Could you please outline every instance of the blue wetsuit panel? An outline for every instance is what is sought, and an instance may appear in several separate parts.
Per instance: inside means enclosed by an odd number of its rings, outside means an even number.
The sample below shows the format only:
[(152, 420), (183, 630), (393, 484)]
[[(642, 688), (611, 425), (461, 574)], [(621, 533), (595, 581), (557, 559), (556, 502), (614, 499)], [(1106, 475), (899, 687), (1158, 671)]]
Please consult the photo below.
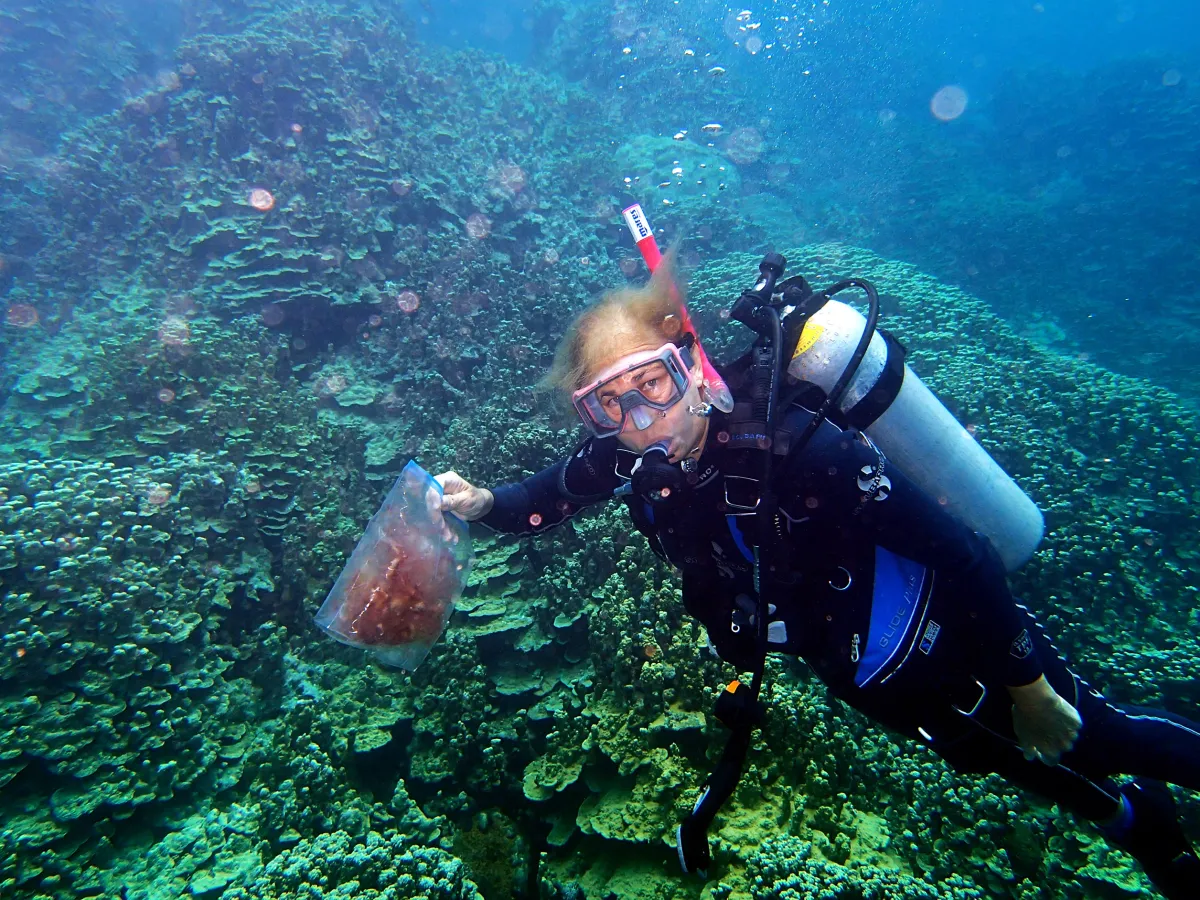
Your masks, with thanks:
[(903, 645), (905, 636), (912, 626), (927, 571), (925, 567), (876, 545), (873, 595), (868, 637), (855, 677), (855, 684), (860, 688), (865, 686), (886, 667)]
[(737, 520), (736, 516), (727, 514), (726, 518), (731, 535), (741, 555), (750, 563), (754, 563), (754, 556), (746, 543)]

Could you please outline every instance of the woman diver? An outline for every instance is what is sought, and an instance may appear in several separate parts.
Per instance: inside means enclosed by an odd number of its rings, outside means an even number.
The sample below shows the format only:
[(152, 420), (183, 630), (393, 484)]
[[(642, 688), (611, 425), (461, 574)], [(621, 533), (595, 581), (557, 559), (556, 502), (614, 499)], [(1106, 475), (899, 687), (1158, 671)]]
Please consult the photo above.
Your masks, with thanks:
[[(1200, 725), (1162, 711), (1116, 707), (1071, 671), (1032, 616), (1009, 592), (1004, 563), (989, 539), (969, 529), (891, 463), (864, 434), (824, 421), (784, 453), (778, 436), (803, 432), (815, 416), (801, 404), (791, 405), (775, 438), (773, 530), (781, 547), (772, 566), (755, 571), (766, 532), (748, 521), (762, 516), (761, 485), (745, 471), (738, 418), (713, 407), (713, 385), (668, 266), (660, 267), (646, 289), (612, 292), (577, 317), (559, 349), (548, 383), (567, 394), (591, 434), (568, 458), (519, 483), (487, 490), (451, 472), (437, 476), (444, 489), (443, 509), (501, 532), (530, 535), (557, 526), (588, 505), (621, 496), (654, 551), (681, 571), (685, 609), (704, 623), (711, 649), (744, 672), (757, 666), (751, 709), (723, 717), (748, 746), (746, 722), (756, 722), (762, 651), (796, 655), (808, 662), (832, 694), (892, 730), (927, 745), (961, 773), (998, 773), (1098, 825), (1110, 841), (1135, 856), (1167, 898), (1200, 898), (1200, 863), (1178, 822), (1174, 799), (1163, 781), (1200, 791)], [(734, 772), (714, 776), (692, 815), (676, 839), (685, 872), (708, 867), (707, 824), (736, 781), (742, 763), (733, 750)], [(752, 389), (747, 374), (723, 372), (739, 401)], [(766, 629), (756, 620), (765, 606)], [(1133, 777), (1118, 786), (1113, 776)]]

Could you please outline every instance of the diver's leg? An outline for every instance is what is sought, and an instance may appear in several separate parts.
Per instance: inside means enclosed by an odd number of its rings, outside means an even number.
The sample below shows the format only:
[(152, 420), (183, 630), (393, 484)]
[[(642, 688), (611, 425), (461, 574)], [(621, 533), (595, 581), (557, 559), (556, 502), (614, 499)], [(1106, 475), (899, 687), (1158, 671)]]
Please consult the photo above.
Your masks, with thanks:
[[(1175, 801), (1163, 783), (1143, 778), (1117, 788), (1109, 779), (1094, 780), (1071, 766), (1068, 753), (1056, 767), (1027, 759), (1017, 744), (981, 725), (978, 731), (947, 746), (932, 747), (958, 770), (973, 772), (996, 772), (1019, 786), (1053, 801), (1081, 817), (1093, 821), (1113, 844), (1122, 848), (1137, 859), (1154, 885), (1170, 900), (1196, 900), (1200, 895), (1200, 864), (1177, 819)], [(1100, 748), (1105, 742), (1105, 737), (1094, 730), (1088, 740)]]
[[(1077, 743), (1054, 770), (1042, 765), (1049, 773), (1066, 768), (1072, 775), (1057, 786), (1060, 795), (1039, 791), (1096, 823), (1109, 841), (1134, 856), (1157, 888), (1169, 900), (1197, 900), (1200, 896), (1200, 862), (1179, 822), (1175, 800), (1164, 780), (1191, 789), (1200, 789), (1200, 725), (1174, 713), (1137, 707), (1114, 705), (1069, 669), (1043, 630), (1026, 610), (1047, 675), (1060, 693), (1072, 701), (1083, 722)], [(1096, 790), (1115, 794), (1113, 782), (1106, 777), (1118, 774), (1134, 776), (1134, 780), (1119, 787), (1120, 805), (1106, 815), (1096, 815), (1099, 801)], [(1047, 777), (1037, 771), (1038, 762), (1025, 762), (1023, 754), (1019, 763), (1013, 761), (1009, 777), (1018, 783), (1043, 780)], [(1059, 686), (1069, 673), (1073, 697)], [(1092, 783), (1093, 789), (1084, 789), (1078, 779)]]
[(1085, 723), (1075, 748), (1063, 757), (1063, 763), (1088, 771), (1101, 771), (1135, 776), (1135, 780), (1120, 787), (1122, 806), (1116, 814), (1097, 821), (1108, 840), (1131, 854), (1141, 863), (1151, 881), (1170, 900), (1200, 897), (1200, 863), (1178, 820), (1175, 800), (1164, 781), (1195, 789), (1200, 788), (1200, 726), (1180, 716), (1163, 711), (1134, 707), (1118, 707), (1107, 702), (1099, 692), (1084, 687), (1086, 700), (1078, 704)]
[[(1200, 791), (1200, 724), (1169, 712), (1110, 703), (1104, 696), (1071, 670), (1037, 620), (1027, 608), (1018, 604), (1027, 622), (1047, 678), (1056, 691), (1076, 708), (1082, 719), (1080, 735), (1072, 751), (1064, 756), (1063, 763), (1096, 783), (1117, 774), (1159, 780)], [(990, 726), (1012, 738), (1007, 726), (1012, 713), (1010, 709), (1001, 713), (1006, 720), (998, 723), (994, 715)]]
[(1200, 790), (1200, 724), (1166, 711), (1132, 706), (1111, 704), (1098, 692), (1088, 690), (1091, 702), (1079, 704), (1088, 709), (1079, 745), (1070, 754), (1078, 766), (1090, 772), (1102, 770), (1108, 773), (1142, 777), (1168, 782), (1193, 790)]
[(1102, 825), (1101, 830), (1110, 841), (1128, 852), (1140, 862), (1151, 881), (1168, 900), (1196, 900), (1200, 895), (1200, 861), (1184, 833), (1178, 820), (1175, 800), (1170, 791), (1162, 782), (1144, 778), (1139, 778), (1120, 787), (1123, 800), (1122, 809), (1115, 820)]
[[(1012, 704), (1002, 687), (989, 690), (989, 700), (971, 720), (978, 728), (961, 740), (935, 750), (960, 770), (979, 772), (993, 771), (1097, 824), (1108, 839), (1138, 859), (1151, 881), (1170, 900), (1197, 900), (1200, 896), (1200, 864), (1178, 821), (1174, 798), (1159, 778), (1191, 788), (1200, 788), (1200, 726), (1179, 716), (1155, 710), (1116, 707), (1072, 672), (1035, 619), (1026, 611), (1041, 663), (1051, 685), (1078, 710), (1083, 723), (1075, 745), (1054, 767), (1025, 759), (1011, 727)], [(1109, 777), (1118, 774), (1137, 776), (1135, 780), (1118, 788)]]

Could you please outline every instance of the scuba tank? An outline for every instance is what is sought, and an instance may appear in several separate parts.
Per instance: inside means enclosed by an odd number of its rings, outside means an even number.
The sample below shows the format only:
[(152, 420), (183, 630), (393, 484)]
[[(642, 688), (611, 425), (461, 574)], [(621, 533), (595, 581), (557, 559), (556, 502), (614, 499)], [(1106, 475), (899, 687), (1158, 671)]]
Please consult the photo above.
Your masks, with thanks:
[[(1035, 504), (982, 448), (904, 362), (904, 349), (892, 337), (874, 330), (878, 313), (872, 286), (854, 278), (815, 293), (799, 275), (777, 284), (787, 262), (780, 257), (768, 267), (774, 273), (767, 282), (763, 276), (741, 300), (741, 312), (731, 314), (737, 320), (753, 319), (763, 307), (776, 306), (785, 339), (777, 350), (785, 355), (794, 346), (787, 368), (788, 382), (816, 384), (828, 397), (842, 391), (828, 413), (837, 424), (862, 430), (895, 465), (964, 524), (991, 539), (1010, 573), (1029, 560), (1043, 536), (1044, 520)], [(625, 222), (652, 273), (662, 258), (642, 207), (635, 204), (624, 210)], [(728, 413), (734, 404), (724, 381), (699, 348), (713, 405)], [(869, 320), (848, 305), (830, 298), (848, 286), (864, 289), (873, 305)], [(745, 321), (769, 344), (765, 323)], [(870, 340), (857, 363), (860, 340)], [(789, 385), (779, 385), (781, 395)]]
[[(875, 332), (858, 367), (830, 417), (838, 423), (864, 431), (890, 461), (967, 526), (991, 539), (1010, 573), (1029, 560), (1043, 536), (1044, 520), (1038, 508), (903, 361), (903, 348), (891, 337)], [(846, 369), (868, 323), (864, 316), (847, 304), (829, 299), (804, 322), (787, 369), (788, 381), (814, 383), (827, 394)], [(792, 310), (785, 308), (784, 327)]]

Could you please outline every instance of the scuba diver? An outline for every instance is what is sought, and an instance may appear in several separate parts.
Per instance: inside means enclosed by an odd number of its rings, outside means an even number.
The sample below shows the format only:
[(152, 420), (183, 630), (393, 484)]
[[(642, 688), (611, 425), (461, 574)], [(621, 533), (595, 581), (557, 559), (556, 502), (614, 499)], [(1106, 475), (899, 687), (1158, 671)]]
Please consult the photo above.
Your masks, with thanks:
[[(707, 828), (738, 782), (751, 734), (764, 715), (758, 697), (766, 652), (795, 655), (807, 662), (832, 694), (885, 727), (930, 747), (960, 773), (997, 773), (1097, 824), (1110, 842), (1134, 855), (1166, 898), (1200, 898), (1200, 864), (1177, 819), (1175, 800), (1165, 782), (1200, 791), (1200, 725), (1167, 712), (1117, 706), (1071, 671), (1029, 610), (1013, 599), (1005, 576), (1031, 553), (1042, 533), (1035, 506), (1037, 530), (1030, 547), (1006, 561), (993, 541), (950, 513), (945, 497), (929, 493), (877, 446), (862, 420), (875, 421), (909, 382), (927, 391), (903, 364), (903, 348), (891, 338), (877, 383), (891, 388), (864, 392), (858, 416), (838, 405), (877, 335), (878, 298), (868, 282), (853, 279), (817, 293), (799, 276), (778, 282), (786, 261), (771, 253), (730, 314), (759, 334), (750, 352), (718, 373), (708, 363), (667, 262), (643, 289), (614, 291), (576, 317), (546, 380), (569, 398), (590, 433), (568, 457), (521, 482), (486, 490), (450, 471), (440, 475), (444, 509), (500, 532), (531, 535), (557, 526), (588, 506), (620, 497), (655, 553), (681, 571), (684, 608), (705, 626), (710, 650), (754, 677), (751, 686), (735, 681), (719, 696), (716, 715), (732, 731), (720, 762), (675, 838), (682, 869), (704, 875), (710, 862)], [(840, 379), (825, 389), (790, 378), (787, 364), (812, 344), (804, 330), (833, 294), (849, 286), (867, 290), (873, 310)]]

